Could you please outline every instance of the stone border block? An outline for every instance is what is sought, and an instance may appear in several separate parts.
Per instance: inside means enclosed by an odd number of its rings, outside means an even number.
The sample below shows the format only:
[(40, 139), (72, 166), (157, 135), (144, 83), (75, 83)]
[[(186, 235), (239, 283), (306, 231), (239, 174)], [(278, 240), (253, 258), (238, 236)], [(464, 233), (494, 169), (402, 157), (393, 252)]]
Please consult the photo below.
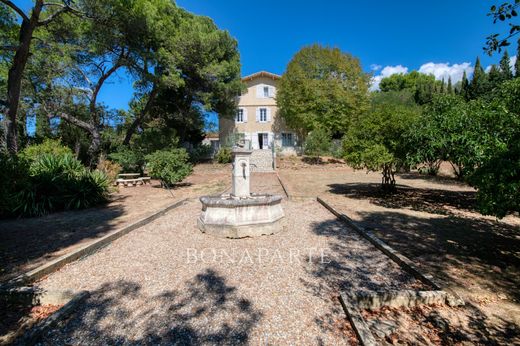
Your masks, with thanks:
[(10, 288), (24, 285), (36, 281), (49, 274), (59, 269), (65, 265), (79, 259), (90, 255), (105, 246), (127, 234), (134, 230), (139, 228), (153, 221), (162, 216), (171, 210), (183, 205), (190, 198), (185, 198), (170, 205), (154, 213), (120, 229), (96, 240), (77, 249), (54, 260), (44, 264), (36, 268), (13, 279), (6, 284), (0, 286), (0, 290), (6, 291)]
[[(425, 284), (438, 291), (442, 290), (446, 291), (435, 281), (431, 275), (424, 275), (415, 265), (412, 261), (388, 245), (378, 238), (371, 232), (366, 230), (346, 215), (338, 212), (331, 206), (321, 198), (317, 196), (316, 200), (338, 218), (370, 242), (407, 272)], [(465, 305), (465, 302), (454, 292), (450, 291), (446, 297), (446, 303), (450, 306), (458, 306)]]
[(353, 297), (358, 308), (363, 309), (377, 309), (384, 306), (395, 307), (412, 307), (423, 304), (427, 305), (432, 304), (444, 304), (446, 301), (447, 293), (444, 291), (426, 291), (404, 290), (390, 290), (386, 291), (358, 292)]
[(340, 293), (340, 301), (345, 312), (356, 334), (361, 345), (366, 346), (377, 346), (378, 344), (375, 339), (369, 327), (355, 303), (355, 299), (353, 299), (349, 294), (345, 293)]

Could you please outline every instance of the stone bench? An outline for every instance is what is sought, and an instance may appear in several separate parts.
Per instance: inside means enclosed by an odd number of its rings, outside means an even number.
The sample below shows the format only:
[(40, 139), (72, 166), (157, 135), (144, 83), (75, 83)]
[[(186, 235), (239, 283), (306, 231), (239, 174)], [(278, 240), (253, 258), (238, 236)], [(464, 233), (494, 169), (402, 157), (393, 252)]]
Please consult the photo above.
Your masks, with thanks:
[(139, 178), (135, 178), (137, 179), (117, 179), (116, 181), (116, 185), (120, 185), (121, 184), (125, 187), (129, 186), (130, 185), (135, 186), (138, 184), (142, 185), (143, 183), (143, 181)]

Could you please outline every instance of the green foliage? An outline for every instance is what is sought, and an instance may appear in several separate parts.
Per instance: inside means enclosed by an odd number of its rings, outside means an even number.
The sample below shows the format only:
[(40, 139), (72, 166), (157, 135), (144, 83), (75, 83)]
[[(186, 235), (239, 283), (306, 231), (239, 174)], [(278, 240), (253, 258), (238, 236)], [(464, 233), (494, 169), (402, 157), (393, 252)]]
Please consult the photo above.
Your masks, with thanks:
[(305, 140), (304, 147), (304, 154), (308, 156), (314, 156), (318, 157), (330, 154), (332, 142), (331, 141), (331, 135), (325, 129), (318, 127), (309, 134)]
[(7, 161), (7, 167), (2, 167), (8, 170), (8, 176), (4, 178), (11, 188), (1, 191), (2, 199), (6, 198), (6, 202), (2, 205), (1, 216), (41, 216), (55, 211), (88, 208), (107, 201), (109, 186), (109, 182), (105, 174), (101, 172), (88, 170), (77, 160), (68, 154), (58, 156), (46, 153), (38, 156), (30, 163), (24, 158), (11, 157)]
[(207, 144), (200, 144), (192, 149), (189, 154), (190, 156), (190, 161), (193, 163), (198, 163), (208, 159), (211, 157), (212, 148), (211, 145)]
[(179, 149), (160, 150), (146, 156), (147, 168), (151, 177), (161, 180), (166, 186), (170, 186), (181, 181), (189, 175), (192, 171), (192, 166), (189, 162), (189, 156), (187, 152), (184, 148), (177, 148)]
[(520, 134), (516, 137), (512, 138), (506, 148), (495, 153), (492, 157), (476, 170), (469, 180), (472, 185), (478, 188), (477, 199), (480, 211), (484, 214), (491, 215), (501, 218), (510, 213), (516, 212), (520, 213)]
[(430, 102), (434, 94), (438, 93), (442, 89), (443, 83), (436, 81), (434, 76), (420, 73), (416, 71), (412, 71), (411, 73), (405, 74), (395, 74), (382, 79), (379, 86), (382, 93), (393, 91), (393, 92), (406, 91), (412, 95), (416, 103), (421, 105)]
[(108, 154), (109, 159), (115, 162), (121, 166), (122, 172), (127, 173), (143, 172), (143, 168), (145, 163), (145, 158), (143, 154), (140, 150), (128, 148), (129, 147), (120, 147), (118, 151)]
[(224, 164), (231, 163), (232, 161), (232, 153), (231, 148), (227, 147), (221, 147), (218, 151), (215, 156), (215, 158), (218, 163)]
[(372, 108), (367, 114), (356, 121), (343, 139), (343, 149), (345, 161), (357, 169), (365, 169), (369, 171), (382, 171), (383, 176), (382, 185), (385, 190), (393, 190), (395, 186), (394, 174), (397, 170), (405, 165), (407, 158), (408, 144), (404, 135), (410, 131), (410, 126), (416, 121), (421, 109), (408, 101), (403, 101), (403, 97), (397, 94), (392, 98), (385, 97), (381, 100), (374, 100)]
[(0, 185), (0, 219), (9, 216), (13, 207), (13, 200), (12, 198), (15, 192), (19, 190), (28, 183), (29, 175), (28, 173), (29, 169), (29, 165), (27, 161), (17, 156), (13, 156), (0, 152), (0, 181), (2, 182)]
[(63, 156), (72, 155), (72, 151), (67, 147), (62, 145), (60, 140), (56, 140), (47, 138), (40, 144), (32, 145), (27, 147), (23, 149), (20, 155), (23, 159), (26, 159), (31, 162), (36, 161), (40, 157), (44, 155)]
[(279, 109), (279, 113), (289, 127), (304, 135), (312, 131), (318, 127), (322, 127), (336, 137), (340, 136), (346, 132), (351, 122), (366, 110), (368, 105), (368, 91), (369, 77), (362, 69), (358, 59), (335, 48), (323, 47), (317, 44), (301, 49), (291, 60), (279, 83), (277, 94), (277, 102)]

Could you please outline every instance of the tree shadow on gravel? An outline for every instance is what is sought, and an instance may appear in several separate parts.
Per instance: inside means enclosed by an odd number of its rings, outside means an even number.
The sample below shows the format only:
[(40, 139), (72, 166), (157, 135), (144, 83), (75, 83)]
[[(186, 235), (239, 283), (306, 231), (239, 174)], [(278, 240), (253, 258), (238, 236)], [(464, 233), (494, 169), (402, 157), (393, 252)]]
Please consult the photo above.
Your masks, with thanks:
[(415, 284), (416, 280), (392, 262), (375, 247), (339, 221), (333, 219), (313, 224), (313, 230), (317, 235), (329, 237), (330, 241), (326, 253), (326, 263), (317, 262), (310, 269), (310, 274), (327, 282), (335, 289), (346, 291), (370, 291), (386, 289), (399, 289)]
[[(426, 273), (440, 279), (444, 286), (459, 288), (484, 297), (494, 297), (498, 295), (505, 295), (508, 302), (520, 302), (519, 280), (520, 276), (520, 228), (505, 223), (483, 218), (467, 218), (460, 216), (437, 216), (425, 217), (412, 215), (396, 211), (386, 211), (384, 212), (358, 212), (361, 218), (361, 223), (365, 228), (374, 232), (376, 236), (401, 253), (411, 259)], [(499, 322), (491, 322), (477, 302), (470, 301), (463, 310), (470, 322), (470, 333), (477, 336), (483, 344), (502, 344), (510, 337), (520, 337), (520, 327), (511, 320), (512, 311), (510, 306), (498, 311), (508, 311), (509, 317), (496, 312)], [(490, 307), (502, 309), (499, 301)], [(490, 304), (483, 301), (483, 305)]]
[(46, 334), (41, 341), (42, 345), (65, 344), (77, 344), (140, 345), (145, 344), (158, 345), (243, 344), (249, 342), (249, 333), (262, 317), (261, 312), (254, 308), (250, 301), (239, 296), (236, 288), (227, 284), (225, 279), (212, 270), (206, 270), (185, 283), (183, 290), (169, 290), (157, 295), (148, 295), (144, 288), (134, 282), (120, 281), (106, 284), (92, 293), (85, 303), (78, 307), (74, 315)]
[(20, 274), (57, 257), (64, 253), (52, 254), (83, 241), (100, 237), (116, 228), (109, 223), (124, 214), (124, 204), (125, 197), (120, 197), (115, 205), (104, 205), (94, 208), (83, 210), (58, 212), (41, 217), (18, 219), (0, 220), (0, 282), (5, 282)]
[(451, 209), (455, 209), (473, 212), (478, 212), (476, 205), (476, 192), (472, 191), (452, 191), (440, 189), (429, 189), (413, 188), (403, 185), (398, 185), (395, 193), (389, 194), (383, 191), (380, 184), (372, 183), (348, 183), (344, 184), (332, 184), (328, 185), (330, 193), (342, 195), (349, 198), (356, 199), (368, 200), (375, 205), (392, 209), (410, 209), (423, 212), (446, 215), (453, 214)]

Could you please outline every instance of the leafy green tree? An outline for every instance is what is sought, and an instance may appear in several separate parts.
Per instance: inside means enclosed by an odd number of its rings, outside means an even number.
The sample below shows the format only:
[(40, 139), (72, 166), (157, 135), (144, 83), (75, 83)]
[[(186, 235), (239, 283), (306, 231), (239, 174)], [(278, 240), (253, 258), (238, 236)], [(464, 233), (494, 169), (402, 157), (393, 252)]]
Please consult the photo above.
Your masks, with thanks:
[(420, 113), (420, 107), (415, 104), (410, 97), (403, 96), (402, 92), (395, 92), (394, 97), (389, 97), (383, 93), (383, 98), (379, 99), (379, 95), (375, 95), (371, 110), (364, 116), (356, 119), (343, 140), (344, 159), (356, 169), (365, 169), (369, 171), (382, 171), (382, 186), (385, 191), (395, 191), (395, 172), (406, 165), (408, 148), (406, 137), (402, 134), (409, 133), (411, 124), (416, 124), (416, 120)]
[[(168, 83), (161, 81), (152, 88), (152, 92), (144, 96), (146, 100), (146, 105), (136, 112), (131, 112), (134, 116), (126, 133), (124, 144), (128, 145), (132, 136), (138, 128), (144, 129), (149, 126), (146, 121), (156, 124), (160, 119), (166, 131), (174, 129), (181, 143), (186, 142), (197, 143), (203, 138), (204, 118), (205, 112), (210, 111), (216, 112), (221, 116), (229, 116), (235, 112), (235, 97), (243, 90), (240, 75), (240, 63), (237, 42), (225, 31), (219, 30), (210, 18), (195, 16), (184, 12), (176, 35), (169, 36), (168, 40), (164, 42), (166, 55), (159, 61), (159, 71), (172, 70), (178, 74), (178, 80), (174, 83)], [(151, 97), (155, 99), (150, 107)]]
[(325, 128), (318, 127), (311, 131), (305, 140), (304, 147), (304, 151), (305, 155), (309, 156), (316, 157), (318, 162), (320, 161), (319, 157), (330, 153), (332, 143), (330, 134)]
[(421, 105), (430, 102), (434, 94), (442, 89), (443, 85), (440, 81), (436, 81), (434, 75), (426, 75), (417, 71), (413, 71), (407, 74), (395, 74), (382, 79), (380, 83), (380, 90), (383, 92), (408, 90), (413, 96), (416, 103)]
[(497, 113), (491, 115), (493, 119), (485, 119), (488, 128), (484, 127), (481, 136), (487, 144), (483, 149), (485, 159), (477, 167), (468, 180), (478, 190), (477, 197), (478, 204), (482, 213), (502, 217), (513, 212), (520, 212), (520, 78), (505, 82), (496, 90), (493, 102), (498, 104)]
[(520, 24), (512, 23), (512, 19), (517, 16), (517, 10), (520, 5), (520, 1), (516, 0), (509, 2), (510, 1), (504, 2), (498, 6), (495, 5), (491, 6), (488, 16), (492, 16), (494, 25), (498, 22), (509, 22), (509, 30), (507, 34), (501, 36), (500, 34), (496, 33), (488, 36), (487, 39), (486, 45), (483, 49), (491, 56), (496, 51), (500, 52), (502, 48), (510, 45), (509, 39), (510, 40), (520, 32)]
[(280, 114), (288, 126), (296, 131), (303, 137), (320, 126), (336, 137), (346, 132), (351, 122), (365, 111), (368, 105), (368, 95), (369, 77), (362, 69), (358, 59), (336, 48), (329, 48), (316, 44), (301, 49), (291, 60), (279, 83), (277, 94), (277, 102)]
[[(2, 44), (0, 49), (15, 52), (9, 62), (9, 67), (5, 99), (0, 99), (0, 103), (3, 107), (6, 115), (7, 127), (7, 146), (10, 153), (15, 155), (18, 151), (18, 115), (22, 86), (22, 82), (31, 51), (31, 45), (38, 28), (46, 27), (58, 18), (64, 13), (73, 11), (70, 0), (64, 0), (60, 2), (47, 3), (42, 0), (35, 0), (33, 5), (30, 11), (25, 12), (19, 7), (11, 1), (1, 0), (0, 2), (1, 8), (0, 13), (2, 26), (7, 26), (9, 31), (13, 30), (14, 25), (9, 19), (10, 13), (15, 13), (20, 19), (20, 25), (16, 26), (18, 33), (18, 38), (16, 44)], [(9, 33), (2, 33), (4, 39), (6, 34), (10, 36)]]

